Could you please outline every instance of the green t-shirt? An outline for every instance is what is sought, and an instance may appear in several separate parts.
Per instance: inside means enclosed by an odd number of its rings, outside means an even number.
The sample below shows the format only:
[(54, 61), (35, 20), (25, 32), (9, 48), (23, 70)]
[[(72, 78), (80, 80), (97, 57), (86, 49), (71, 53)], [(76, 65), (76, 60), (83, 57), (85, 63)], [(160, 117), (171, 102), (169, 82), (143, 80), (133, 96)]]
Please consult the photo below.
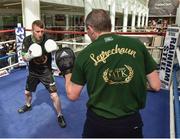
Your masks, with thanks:
[(71, 80), (75, 83), (81, 85), (87, 84), (87, 88), (89, 99), (87, 103), (87, 107), (94, 111), (96, 114), (106, 118), (116, 118), (134, 113), (145, 106), (146, 96), (146, 84), (147, 80), (146, 75), (150, 73), (156, 69), (157, 65), (149, 53), (146, 47), (137, 39), (127, 37), (123, 36), (119, 36), (114, 34), (104, 34), (80, 52), (76, 59)]

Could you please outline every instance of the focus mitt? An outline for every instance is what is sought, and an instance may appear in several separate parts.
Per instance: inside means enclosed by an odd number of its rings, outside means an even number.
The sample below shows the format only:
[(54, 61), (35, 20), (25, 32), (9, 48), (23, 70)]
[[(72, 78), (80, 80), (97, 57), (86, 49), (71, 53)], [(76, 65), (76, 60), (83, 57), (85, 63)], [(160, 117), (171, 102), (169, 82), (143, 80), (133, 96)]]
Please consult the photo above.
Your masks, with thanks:
[(58, 67), (61, 72), (61, 73), (64, 77), (65, 74), (71, 73), (73, 68), (75, 59), (75, 55), (72, 49), (68, 48), (69, 47), (65, 47), (57, 51), (56, 52), (55, 57), (56, 63)]

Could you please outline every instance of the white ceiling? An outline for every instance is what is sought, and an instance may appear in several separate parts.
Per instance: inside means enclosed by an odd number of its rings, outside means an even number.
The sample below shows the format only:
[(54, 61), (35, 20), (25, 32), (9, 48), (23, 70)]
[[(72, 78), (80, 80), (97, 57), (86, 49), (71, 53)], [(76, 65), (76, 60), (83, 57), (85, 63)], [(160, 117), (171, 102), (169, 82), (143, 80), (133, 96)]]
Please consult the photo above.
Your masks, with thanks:
[[(68, 13), (69, 12), (74, 13), (78, 12), (76, 13), (84, 13), (84, 9), (82, 7), (68, 6), (69, 5), (56, 4), (50, 3), (40, 2), (40, 6), (41, 10), (46, 10), (46, 11), (54, 9), (52, 10), (60, 12), (64, 12)], [(0, 0), (0, 11), (3, 10), (9, 9), (14, 10), (21, 10), (21, 0)]]

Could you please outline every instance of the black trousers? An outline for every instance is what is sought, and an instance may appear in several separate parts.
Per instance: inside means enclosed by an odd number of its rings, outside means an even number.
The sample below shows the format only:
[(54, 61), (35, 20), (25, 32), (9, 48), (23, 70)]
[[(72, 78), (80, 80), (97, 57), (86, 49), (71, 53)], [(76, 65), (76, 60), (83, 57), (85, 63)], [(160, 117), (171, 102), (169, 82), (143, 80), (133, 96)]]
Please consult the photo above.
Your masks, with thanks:
[(107, 119), (99, 116), (89, 109), (87, 111), (86, 117), (87, 115), (86, 120), (84, 126), (82, 137), (85, 138), (143, 138), (142, 130), (143, 124), (140, 113), (138, 112), (128, 116), (120, 117), (122, 118), (111, 119)]

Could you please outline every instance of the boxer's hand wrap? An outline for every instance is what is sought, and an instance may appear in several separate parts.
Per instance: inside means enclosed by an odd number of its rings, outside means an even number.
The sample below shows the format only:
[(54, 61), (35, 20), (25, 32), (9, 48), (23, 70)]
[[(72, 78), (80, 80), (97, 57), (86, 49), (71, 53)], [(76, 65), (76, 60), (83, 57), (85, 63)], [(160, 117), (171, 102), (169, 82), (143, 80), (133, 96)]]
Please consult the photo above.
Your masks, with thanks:
[(69, 49), (71, 48), (65, 47), (57, 51), (56, 52), (55, 56), (56, 62), (56, 63), (58, 67), (61, 72), (61, 75), (65, 76), (65, 74), (71, 73), (73, 68), (75, 59), (75, 55), (73, 51), (74, 50)]

